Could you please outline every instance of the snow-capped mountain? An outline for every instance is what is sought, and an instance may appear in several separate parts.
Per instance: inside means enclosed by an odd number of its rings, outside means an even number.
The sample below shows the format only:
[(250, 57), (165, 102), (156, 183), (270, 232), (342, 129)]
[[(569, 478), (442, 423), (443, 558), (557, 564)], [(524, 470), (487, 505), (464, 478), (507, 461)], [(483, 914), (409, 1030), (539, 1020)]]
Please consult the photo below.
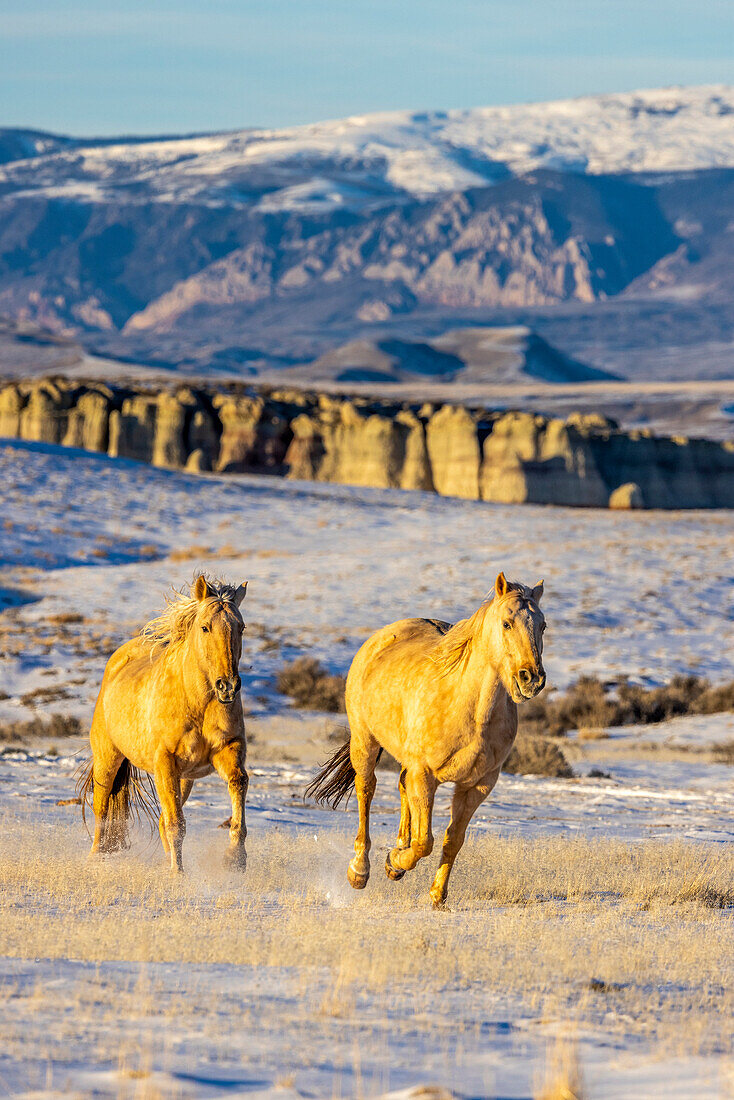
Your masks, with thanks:
[(425, 113), (395, 112), (354, 117), (287, 129), (166, 138), (83, 140), (30, 131), (0, 130), (0, 315), (22, 323), (41, 324), (102, 352), (204, 370), (220, 367), (254, 375), (262, 362), (294, 365), (357, 339), (408, 338), (419, 342), (459, 325), (522, 324), (548, 337), (562, 352), (603, 370), (683, 377), (734, 376), (734, 87), (714, 86), (634, 92), (538, 104)]
[(417, 113), (402, 111), (364, 115), (279, 130), (254, 130), (180, 138), (90, 142), (32, 134), (25, 141), (16, 133), (17, 157), (0, 168), (0, 191), (94, 202), (139, 203), (154, 201), (257, 208), (262, 211), (355, 209), (394, 202), (398, 197), (426, 198), (450, 191), (463, 191), (540, 169), (589, 174), (668, 172), (734, 166), (734, 88), (722, 85), (692, 88), (674, 88), (590, 97), (537, 104)]

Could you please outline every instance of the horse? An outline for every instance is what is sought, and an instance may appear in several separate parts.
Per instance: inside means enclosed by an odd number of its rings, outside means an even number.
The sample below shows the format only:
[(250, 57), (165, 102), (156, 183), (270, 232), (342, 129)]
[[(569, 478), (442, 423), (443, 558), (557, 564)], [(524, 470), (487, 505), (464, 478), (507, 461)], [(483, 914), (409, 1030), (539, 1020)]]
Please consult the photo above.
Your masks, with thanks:
[(395, 882), (433, 851), (432, 814), (436, 787), (447, 782), (455, 783), (450, 822), (445, 834), (440, 863), (429, 894), (435, 909), (446, 907), (449, 877), (473, 813), (492, 791), (515, 739), (518, 721), (517, 705), (538, 695), (547, 682), (542, 660), (545, 619), (539, 607), (544, 582), (531, 587), (507, 580), (501, 571), (489, 598), (468, 618), (454, 624), (432, 619), (404, 619), (379, 629), (359, 648), (347, 676), (345, 698), (351, 738), (330, 757), (306, 790), (306, 795), (334, 808), (356, 788), (359, 816), (358, 830), (346, 877), (354, 889), (364, 889), (370, 876), (369, 812), (376, 785), (375, 767), (384, 749), (400, 763), (401, 814), (396, 845), (386, 856), (386, 874)]
[[(247, 583), (235, 586), (213, 582), (199, 574), (188, 593), (175, 593), (161, 614), (146, 624), (137, 636), (120, 646), (107, 662), (92, 721), (90, 736), (92, 758), (82, 771), (77, 785), (84, 815), (91, 789), (95, 826), (90, 857), (117, 850), (128, 845), (128, 819), (133, 811), (146, 813), (157, 826), (173, 872), (183, 873), (182, 849), (185, 830), (183, 808), (196, 779), (216, 771), (227, 783), (232, 806), (227, 863), (238, 870), (246, 867), (245, 799), (247, 791), (246, 742), (238, 666), (241, 657), (244, 623), (239, 609), (245, 596)], [(162, 808), (159, 817), (156, 794)]]

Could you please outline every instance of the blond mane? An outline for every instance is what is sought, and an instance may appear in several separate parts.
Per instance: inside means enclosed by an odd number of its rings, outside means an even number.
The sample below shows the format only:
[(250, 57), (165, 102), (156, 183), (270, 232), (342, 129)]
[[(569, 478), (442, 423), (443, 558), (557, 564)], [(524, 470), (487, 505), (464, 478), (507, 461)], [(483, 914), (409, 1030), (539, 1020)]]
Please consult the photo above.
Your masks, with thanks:
[[(473, 639), (482, 631), (484, 620), (496, 598), (494, 589), (471, 616), (456, 623), (439, 639), (431, 655), (433, 661), (441, 667), (441, 674), (445, 675), (457, 669), (469, 659)], [(502, 599), (506, 599), (512, 596), (530, 600), (532, 596), (532, 589), (518, 582), (508, 582), (508, 591)]]
[[(150, 650), (152, 656), (159, 648), (163, 648), (169, 653), (180, 647), (185, 641), (198, 612), (201, 608), (202, 602), (191, 596), (190, 591), (174, 589), (172, 595), (166, 597), (166, 608), (158, 615), (146, 623), (139, 632), (139, 637)], [(211, 604), (219, 601), (230, 602), (235, 609), (234, 599), (236, 592), (236, 587), (222, 581), (207, 579), (207, 583), (214, 594), (205, 600), (203, 604)]]
[(439, 665), (443, 676), (459, 667), (469, 658), (473, 638), (482, 628), (486, 614), (493, 601), (493, 592), (470, 617), (459, 621), (450, 628), (437, 642), (431, 656), (435, 663)]

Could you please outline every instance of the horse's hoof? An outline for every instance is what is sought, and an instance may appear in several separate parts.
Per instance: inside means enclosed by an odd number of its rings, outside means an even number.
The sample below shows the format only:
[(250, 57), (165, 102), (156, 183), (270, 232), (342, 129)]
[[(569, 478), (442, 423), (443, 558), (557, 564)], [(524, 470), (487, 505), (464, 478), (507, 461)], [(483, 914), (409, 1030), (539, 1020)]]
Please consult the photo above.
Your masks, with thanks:
[(450, 911), (447, 901), (446, 896), (434, 895), (432, 892), (430, 895), (433, 909), (437, 911), (442, 911), (446, 912)]
[(246, 868), (247, 859), (245, 849), (239, 848), (230, 848), (225, 851), (224, 862), (226, 867), (233, 870), (244, 872)]
[(366, 887), (369, 877), (369, 869), (366, 873), (356, 871), (350, 862), (347, 872), (348, 881), (354, 889), (363, 889)]
[(397, 868), (391, 863), (391, 854), (389, 851), (386, 858), (385, 868), (387, 876), (394, 881), (399, 881), (406, 873), (405, 869)]

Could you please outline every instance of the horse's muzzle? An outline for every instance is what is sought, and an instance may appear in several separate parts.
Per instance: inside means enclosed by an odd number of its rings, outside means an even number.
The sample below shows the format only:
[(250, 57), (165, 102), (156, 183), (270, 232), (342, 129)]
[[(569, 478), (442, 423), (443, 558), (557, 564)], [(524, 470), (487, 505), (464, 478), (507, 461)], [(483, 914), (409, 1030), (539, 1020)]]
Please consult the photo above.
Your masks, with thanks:
[(217, 679), (214, 686), (219, 702), (225, 704), (232, 703), (240, 690), (241, 686), (241, 679), (238, 673), (234, 679), (227, 679), (221, 678)]
[(515, 680), (516, 687), (521, 697), (525, 699), (531, 699), (538, 695), (543, 689), (546, 683), (546, 675), (542, 668), (536, 671), (526, 668), (521, 668), (516, 675)]

